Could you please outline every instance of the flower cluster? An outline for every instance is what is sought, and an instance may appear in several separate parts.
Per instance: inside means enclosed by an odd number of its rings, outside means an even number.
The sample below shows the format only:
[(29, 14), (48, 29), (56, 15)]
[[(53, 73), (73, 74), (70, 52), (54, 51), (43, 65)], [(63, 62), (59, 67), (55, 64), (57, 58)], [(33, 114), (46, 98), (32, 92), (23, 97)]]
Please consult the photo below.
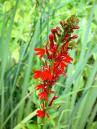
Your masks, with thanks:
[(48, 97), (50, 96), (50, 93), (56, 93), (50, 89), (52, 89), (52, 87), (58, 79), (60, 77), (58, 76), (62, 74), (66, 77), (67, 77), (66, 72), (67, 64), (72, 64), (73, 59), (69, 56), (68, 52), (71, 48), (72, 51), (72, 46), (68, 45), (70, 44), (72, 39), (75, 39), (79, 37), (76, 35), (72, 36), (72, 34), (74, 31), (74, 29), (79, 29), (78, 23), (78, 19), (77, 16), (73, 15), (65, 21), (60, 21), (60, 28), (59, 26), (55, 27), (57, 28), (51, 29), (51, 34), (49, 36), (49, 40), (46, 44), (44, 49), (42, 48), (35, 48), (36, 54), (40, 56), (40, 59), (46, 56), (48, 60), (46, 61), (45, 59), (45, 65), (42, 70), (34, 71), (35, 75), (34, 76), (35, 79), (39, 79), (40, 78), (42, 80), (40, 84), (34, 88), (37, 90), (38, 90), (42, 91), (37, 95), (39, 96), (43, 106), (42, 110), (38, 110), (37, 112), (37, 116), (43, 119), (46, 114), (48, 118), (50, 118), (46, 111), (48, 106), (51, 106), (53, 102), (53, 101), (57, 99), (57, 96), (54, 96), (50, 102), (49, 101)]

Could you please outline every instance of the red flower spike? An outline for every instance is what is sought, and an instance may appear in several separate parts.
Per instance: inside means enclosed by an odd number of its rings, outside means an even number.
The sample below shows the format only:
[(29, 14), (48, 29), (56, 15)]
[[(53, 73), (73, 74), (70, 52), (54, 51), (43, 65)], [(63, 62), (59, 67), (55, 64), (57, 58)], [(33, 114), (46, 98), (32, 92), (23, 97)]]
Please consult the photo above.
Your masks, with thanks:
[[(58, 25), (56, 28), (52, 29), (51, 30), (52, 34), (49, 35), (49, 42), (45, 45), (45, 49), (40, 48), (36, 48), (35, 51), (37, 51), (36, 55), (39, 55), (41, 59), (44, 55), (46, 53), (48, 61), (46, 59), (44, 65), (45, 65), (42, 70), (43, 71), (34, 71), (35, 74), (34, 77), (36, 79), (40, 78), (42, 82), (34, 88), (37, 90), (41, 90), (41, 91), (38, 95), (41, 101), (42, 99), (43, 103), (43, 107), (42, 110), (38, 110), (37, 112), (37, 116), (41, 118), (44, 118), (46, 114), (48, 118), (50, 118), (48, 114), (46, 113), (46, 109), (47, 107), (52, 105), (54, 100), (57, 99), (57, 96), (54, 96), (51, 100), (47, 106), (46, 101), (48, 101), (49, 94), (52, 93), (56, 93), (51, 89), (55, 83), (59, 78), (59, 77), (62, 73), (65, 77), (67, 77), (66, 72), (67, 71), (66, 68), (68, 67), (67, 63), (70, 64), (72, 64), (73, 59), (68, 54), (69, 49), (71, 49), (73, 48), (69, 46), (69, 42), (73, 39), (75, 39), (79, 36), (77, 35), (72, 36), (71, 34), (72, 34), (74, 29), (79, 29), (78, 22), (78, 17), (73, 15), (65, 21), (60, 21), (61, 27), (61, 29)], [(60, 35), (60, 39), (59, 37)], [(58, 40), (58, 44), (57, 42)], [(62, 29), (64, 30), (61, 30)]]
[(36, 54), (36, 55), (40, 55), (40, 59), (44, 56), (45, 52), (45, 50), (41, 48), (36, 48), (33, 50), (38, 51)]

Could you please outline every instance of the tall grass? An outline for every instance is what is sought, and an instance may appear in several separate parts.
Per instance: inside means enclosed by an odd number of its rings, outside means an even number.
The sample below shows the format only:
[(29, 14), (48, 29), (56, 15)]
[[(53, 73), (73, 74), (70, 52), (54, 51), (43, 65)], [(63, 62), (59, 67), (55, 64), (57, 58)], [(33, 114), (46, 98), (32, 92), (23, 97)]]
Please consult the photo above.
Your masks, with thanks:
[[(35, 15), (31, 22), (31, 25), (29, 29), (28, 35), (26, 36), (26, 40), (22, 38), (20, 40), (20, 35), (25, 36), (25, 32), (24, 25), (22, 25), (21, 30), (21, 34), (17, 34), (14, 41), (12, 39), (12, 33), (15, 19), (15, 15), (16, 15), (21, 4), (19, 0), (16, 0), (14, 8), (13, 7), (9, 16), (5, 12), (4, 16), (2, 13), (2, 23), (0, 23), (0, 26), (2, 26), (0, 37), (0, 106), (0, 129), (22, 129), (20, 128), (36, 129), (40, 128), (43, 123), (42, 128), (47, 129), (47, 128), (54, 129), (97, 129), (97, 84), (97, 49), (96, 38), (92, 35), (91, 31), (93, 31), (92, 27), (96, 24), (94, 17), (94, 13), (96, 2), (91, 0), (87, 2), (85, 1), (77, 1), (72, 0), (68, 1), (61, 0), (63, 1), (56, 0), (56, 2), (52, 0), (42, 1), (35, 1), (31, 3), (35, 8), (33, 9), (32, 14)], [(39, 107), (40, 104), (33, 87), (39, 83), (33, 79), (33, 75), (32, 71), (35, 69), (40, 69), (43, 62), (43, 60), (40, 61), (35, 55), (34, 50), (35, 47), (41, 47), (44, 43), (48, 41), (48, 36), (50, 32), (50, 28), (51, 28), (59, 24), (59, 20), (63, 20), (72, 14), (77, 12), (79, 17), (80, 21), (79, 25), (80, 29), (78, 33), (79, 39), (77, 42), (77, 47), (72, 51), (71, 55), (74, 59), (74, 63), (68, 66), (67, 74), (68, 78), (65, 79), (61, 76), (55, 87), (56, 93), (58, 95), (58, 99), (57, 99), (52, 107), (48, 109), (51, 119), (45, 118), (43, 122), (36, 118), (36, 111)], [(10, 48), (14, 49), (16, 44), (19, 44), (19, 58), (17, 62), (13, 60), (13, 51), (10, 51)], [(95, 30), (93, 35), (97, 35)], [(24, 4), (23, 6), (27, 8)], [(18, 55), (16, 52), (16, 56)]]

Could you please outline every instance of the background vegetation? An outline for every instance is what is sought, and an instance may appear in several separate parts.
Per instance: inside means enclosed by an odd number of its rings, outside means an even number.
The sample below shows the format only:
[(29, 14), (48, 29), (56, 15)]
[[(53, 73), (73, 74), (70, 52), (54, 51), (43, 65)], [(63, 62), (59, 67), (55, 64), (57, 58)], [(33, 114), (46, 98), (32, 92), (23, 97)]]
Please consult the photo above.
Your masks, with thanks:
[[(93, 0), (0, 0), (0, 128), (3, 129), (65, 129), (97, 129), (97, 2)], [(33, 89), (38, 84), (37, 80), (33, 79), (33, 70), (41, 69), (43, 61), (42, 59), (40, 62), (39, 57), (35, 56), (34, 49), (36, 47), (40, 47), (45, 44), (48, 40), (48, 36), (50, 33), (51, 28), (53, 28), (58, 25), (60, 20), (66, 19), (73, 14), (78, 15), (79, 19), (79, 23), (80, 29), (76, 32), (79, 36), (78, 40), (76, 40), (76, 45), (72, 52), (70, 53), (74, 60), (73, 64), (68, 66), (67, 74), (68, 78), (61, 76), (59, 80), (56, 84), (55, 90), (58, 97), (51, 109), (49, 109), (49, 112), (51, 119), (46, 118), (42, 121), (36, 117), (36, 111), (40, 105), (39, 97), (38, 99), (36, 93)]]

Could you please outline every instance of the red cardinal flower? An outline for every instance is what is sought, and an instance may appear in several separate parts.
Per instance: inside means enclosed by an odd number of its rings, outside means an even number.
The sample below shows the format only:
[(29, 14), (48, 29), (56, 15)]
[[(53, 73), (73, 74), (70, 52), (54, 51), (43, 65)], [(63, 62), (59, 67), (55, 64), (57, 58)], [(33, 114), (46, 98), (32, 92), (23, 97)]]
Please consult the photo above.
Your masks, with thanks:
[(47, 96), (47, 92), (45, 91), (42, 92), (37, 95), (40, 97), (40, 100), (45, 99), (46, 102), (48, 100)]
[(51, 117), (47, 114), (49, 113), (46, 113), (46, 110), (44, 108), (44, 102), (43, 105), (43, 111), (41, 110), (37, 110), (37, 117), (44, 118), (45, 114), (46, 114), (49, 119)]
[(52, 78), (52, 75), (50, 70), (46, 69), (42, 70), (44, 71), (32, 71), (37, 74), (36, 75), (32, 76), (36, 79), (40, 78), (44, 81), (48, 80), (49, 82)]
[(50, 93), (54, 93), (54, 91), (47, 91), (47, 88), (46, 91), (43, 91), (37, 95), (40, 97), (40, 100), (45, 99), (46, 102), (48, 100), (47, 93), (49, 92)]
[(44, 81), (48, 80), (46, 81), (50, 81), (52, 79), (52, 75), (50, 70), (46, 69), (42, 72), (42, 80)]
[(36, 48), (33, 50), (37, 51), (36, 55), (40, 55), (40, 59), (44, 56), (45, 52), (45, 50), (41, 48)]
[(35, 48), (36, 53), (37, 51), (36, 55), (39, 55), (40, 59), (46, 54), (46, 58), (47, 57), (43, 64), (44, 65), (42, 70), (40, 71), (34, 71), (35, 75), (34, 76), (35, 79), (41, 79), (41, 83), (34, 88), (37, 90), (41, 90), (38, 95), (38, 96), (43, 104), (43, 106), (42, 110), (37, 110), (37, 116), (41, 118), (44, 118), (46, 114), (48, 118), (50, 118), (48, 114), (46, 112), (47, 107), (52, 105), (53, 101), (58, 98), (56, 97), (58, 96), (54, 96), (48, 104), (48, 98), (50, 95), (50, 93), (54, 93), (51, 88), (52, 88), (55, 83), (59, 78), (59, 76), (63, 74), (66, 78), (67, 77), (66, 73), (68, 65), (66, 64), (72, 64), (73, 59), (69, 56), (69, 52), (67, 52), (71, 49), (72, 51), (72, 45), (69, 45), (70, 41), (73, 39), (79, 38), (78, 37), (78, 35), (76, 35), (72, 36), (72, 34), (75, 29), (79, 29), (78, 23), (78, 19), (77, 16), (73, 15), (65, 21), (60, 21), (61, 26), (59, 27), (60, 26), (55, 27), (57, 28), (51, 29), (51, 34), (49, 36), (49, 41), (46, 43), (45, 48), (46, 49), (39, 48)]

